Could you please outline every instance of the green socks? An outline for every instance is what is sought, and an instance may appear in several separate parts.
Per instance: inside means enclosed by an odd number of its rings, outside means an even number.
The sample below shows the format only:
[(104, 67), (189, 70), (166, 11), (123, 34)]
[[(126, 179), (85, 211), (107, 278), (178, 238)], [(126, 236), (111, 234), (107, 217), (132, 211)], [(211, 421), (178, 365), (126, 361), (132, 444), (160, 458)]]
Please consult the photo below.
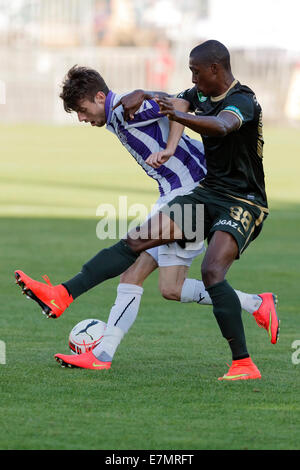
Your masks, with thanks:
[(233, 288), (225, 280), (206, 288), (211, 298), (213, 305), (213, 311), (223, 336), (228, 342), (231, 349), (233, 360), (243, 359), (249, 356), (247, 349), (241, 314), (241, 305), (238, 297)]
[(106, 249), (101, 250), (97, 255), (83, 265), (82, 270), (73, 278), (63, 284), (74, 299), (95, 286), (110, 278), (116, 277), (122, 273), (127, 269), (135, 262), (139, 255), (130, 248), (123, 239), (114, 245)]

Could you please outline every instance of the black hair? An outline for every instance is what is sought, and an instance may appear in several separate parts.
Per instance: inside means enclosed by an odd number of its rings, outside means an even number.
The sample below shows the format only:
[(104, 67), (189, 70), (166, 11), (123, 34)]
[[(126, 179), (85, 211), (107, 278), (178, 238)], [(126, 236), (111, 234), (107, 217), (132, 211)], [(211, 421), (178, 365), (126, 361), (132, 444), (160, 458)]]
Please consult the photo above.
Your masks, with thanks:
[(79, 107), (79, 101), (83, 99), (87, 99), (92, 102), (94, 99), (98, 91), (103, 91), (107, 96), (109, 89), (101, 75), (96, 70), (82, 66), (74, 65), (68, 72), (62, 84), (62, 91), (59, 96), (63, 101), (65, 111), (69, 113), (73, 111), (77, 111)]
[(209, 40), (193, 48), (189, 56), (192, 57), (199, 61), (201, 64), (208, 65), (215, 63), (221, 64), (225, 70), (229, 71), (231, 70), (230, 59), (230, 55), (228, 49), (220, 42), (216, 40)]

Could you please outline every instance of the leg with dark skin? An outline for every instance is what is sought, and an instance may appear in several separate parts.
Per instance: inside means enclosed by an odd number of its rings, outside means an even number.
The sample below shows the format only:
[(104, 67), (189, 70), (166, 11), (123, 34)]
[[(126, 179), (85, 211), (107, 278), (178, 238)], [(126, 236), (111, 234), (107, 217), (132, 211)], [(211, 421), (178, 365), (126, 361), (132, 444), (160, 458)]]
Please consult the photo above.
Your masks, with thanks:
[(206, 288), (224, 280), (227, 272), (238, 254), (238, 247), (236, 242), (229, 232), (216, 231), (211, 239), (201, 266), (202, 278)]
[[(214, 314), (224, 338), (226, 338), (231, 349), (233, 360), (241, 359), (249, 357), (247, 349), (241, 314), (241, 305), (238, 297), (234, 290), (225, 280), (225, 276), (238, 254), (238, 246), (232, 235), (228, 232), (216, 231), (211, 238), (207, 251), (202, 264), (202, 277), (206, 288), (209, 293), (212, 300)], [(140, 234), (135, 233), (133, 237), (129, 233), (126, 239), (126, 242), (132, 250), (138, 253), (146, 249), (166, 243), (165, 240), (174, 241), (182, 238), (182, 233), (178, 226), (164, 213), (159, 213), (141, 228)]]
[(136, 228), (127, 234), (126, 238), (124, 239), (129, 247), (136, 253), (140, 253), (147, 249), (184, 239), (182, 231), (174, 221), (169, 218), (166, 214), (159, 212), (152, 217), (140, 227)]
[(162, 213), (158, 213), (140, 227), (133, 229), (125, 238), (108, 248), (103, 249), (83, 265), (80, 272), (62, 284), (71, 296), (73, 300), (94, 287), (108, 279), (118, 276), (125, 272), (131, 266), (135, 263), (140, 253), (154, 247), (172, 242), (176, 240), (182, 240), (183, 236), (181, 229), (166, 215)]
[(235, 291), (225, 280), (225, 276), (238, 254), (238, 246), (233, 236), (229, 233), (220, 231), (216, 231), (211, 239), (203, 261), (201, 269), (203, 282), (212, 299), (214, 313), (223, 336), (228, 342), (232, 352), (232, 356), (234, 360), (249, 357), (247, 349), (241, 314), (241, 305), (238, 297)]

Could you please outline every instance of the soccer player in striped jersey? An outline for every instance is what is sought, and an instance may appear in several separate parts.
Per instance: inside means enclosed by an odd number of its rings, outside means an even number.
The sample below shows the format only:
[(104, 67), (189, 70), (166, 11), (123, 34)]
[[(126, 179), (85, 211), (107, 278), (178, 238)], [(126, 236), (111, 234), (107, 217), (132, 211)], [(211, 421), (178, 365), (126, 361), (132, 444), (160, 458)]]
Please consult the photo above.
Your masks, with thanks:
[[(202, 143), (198, 140), (194, 140), (184, 134), (182, 125), (171, 121), (161, 113), (157, 103), (154, 99), (145, 100), (130, 121), (125, 121), (123, 108), (117, 105), (122, 97), (109, 89), (103, 79), (97, 71), (83, 67), (74, 66), (67, 74), (61, 95), (66, 112), (76, 111), (80, 122), (85, 122), (98, 127), (104, 126), (116, 136), (147, 174), (157, 181), (160, 196), (154, 207), (152, 214), (177, 196), (187, 194), (196, 187), (206, 174), (206, 165)], [(188, 270), (194, 258), (204, 251), (203, 241), (199, 244), (190, 243), (185, 248), (176, 243), (152, 248), (140, 254), (134, 264), (121, 275), (116, 301), (110, 313), (103, 341), (93, 351), (99, 361), (110, 364), (120, 342), (136, 319), (143, 291), (143, 282), (156, 268), (160, 267), (160, 289), (163, 296), (168, 299), (184, 302), (194, 302), (207, 305), (212, 303), (202, 281), (187, 278)], [(236, 291), (243, 308), (252, 314), (259, 310), (263, 297)], [(20, 280), (32, 291), (28, 276), (22, 273)], [(51, 313), (56, 318), (61, 313), (52, 302)], [(174, 106), (180, 111), (183, 100), (173, 99)]]

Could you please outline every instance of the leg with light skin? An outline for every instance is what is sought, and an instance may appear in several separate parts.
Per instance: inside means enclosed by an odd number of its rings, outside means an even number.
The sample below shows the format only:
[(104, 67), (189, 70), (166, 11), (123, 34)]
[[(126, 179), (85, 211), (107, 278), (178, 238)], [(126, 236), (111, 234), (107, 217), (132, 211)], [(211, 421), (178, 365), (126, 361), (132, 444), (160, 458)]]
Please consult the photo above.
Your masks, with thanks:
[[(143, 252), (134, 264), (121, 275), (115, 302), (111, 309), (107, 324), (107, 329), (100, 344), (93, 350), (95, 356), (102, 361), (112, 361), (114, 355), (122, 339), (132, 326), (137, 316), (143, 291), (142, 286), (145, 280), (158, 266), (156, 262), (152, 256), (146, 252)], [(182, 288), (188, 272), (188, 266), (179, 266), (159, 267), (159, 288), (162, 295), (165, 299), (180, 301)]]
[(168, 266), (166, 267), (160, 267), (159, 272), (159, 288), (162, 295), (165, 299), (170, 300), (181, 301), (181, 294), (183, 285), (188, 273), (189, 267), (187, 266)]
[(146, 279), (154, 270), (158, 268), (157, 264), (153, 257), (146, 252), (142, 252), (141, 254), (134, 264), (129, 267), (125, 272), (121, 274), (120, 279), (120, 283), (134, 284), (142, 287), (143, 284)]
[(138, 313), (143, 290), (142, 286), (146, 278), (158, 267), (156, 261), (146, 252), (142, 252), (138, 259), (120, 276), (120, 282), (117, 289), (117, 296), (111, 309), (107, 323), (107, 327), (102, 340), (93, 351), (96, 358), (102, 361), (112, 361), (114, 355), (120, 343), (124, 336), (129, 330), (135, 322)]
[[(212, 301), (207, 290), (202, 280), (190, 278), (186, 277), (188, 276), (189, 266), (178, 265), (178, 266), (159, 267), (159, 288), (162, 295), (165, 299), (170, 300), (179, 301), (183, 303), (189, 303), (193, 302), (202, 305), (212, 305)], [(262, 300), (257, 294), (250, 294), (237, 290), (235, 291), (239, 298), (242, 309), (243, 309), (251, 314), (258, 309), (261, 304)]]

